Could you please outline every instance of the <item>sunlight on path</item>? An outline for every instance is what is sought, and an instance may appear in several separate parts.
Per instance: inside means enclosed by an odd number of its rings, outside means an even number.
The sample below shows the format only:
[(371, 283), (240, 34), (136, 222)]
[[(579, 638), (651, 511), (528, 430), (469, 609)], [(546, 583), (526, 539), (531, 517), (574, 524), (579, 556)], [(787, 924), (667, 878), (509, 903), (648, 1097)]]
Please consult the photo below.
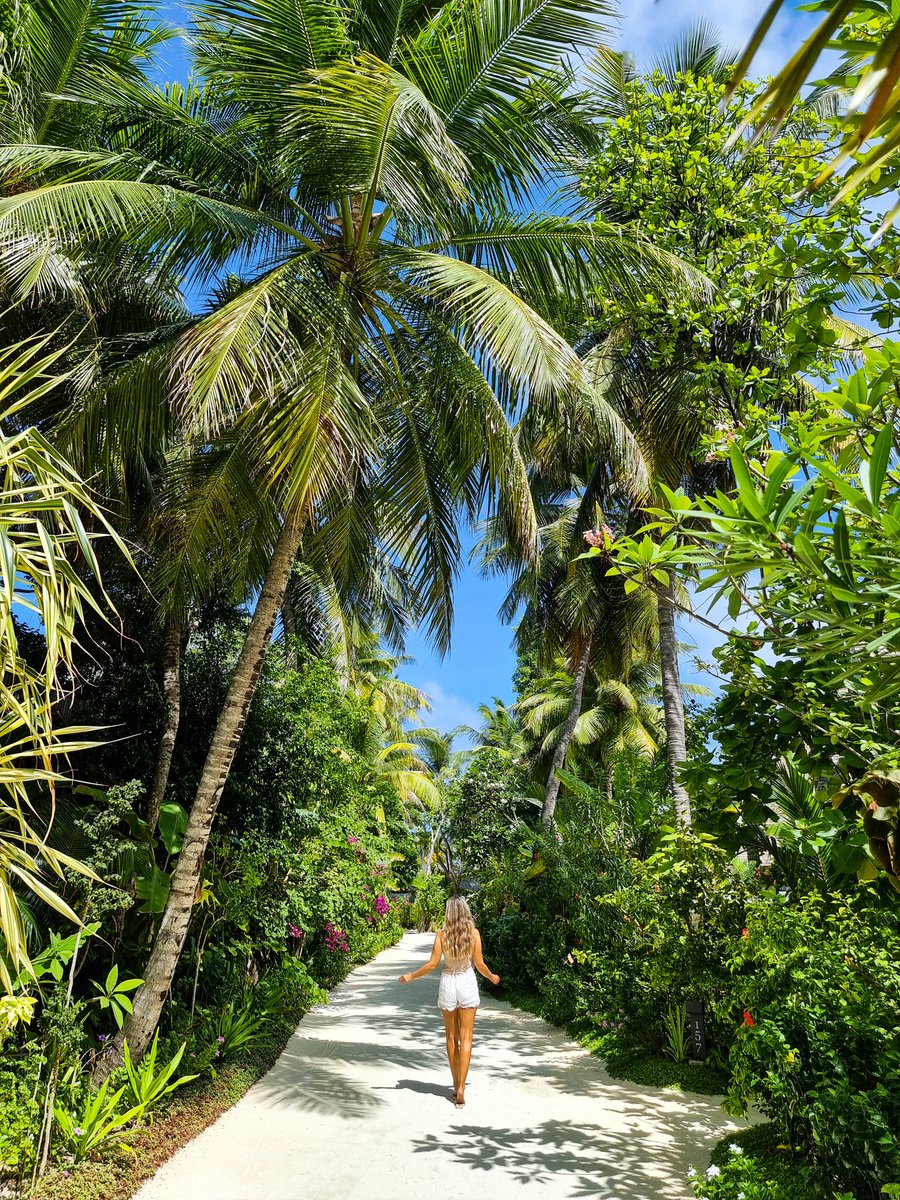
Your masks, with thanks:
[(403, 988), (396, 976), (419, 965), (431, 949), (432, 935), (407, 934), (399, 944), (352, 973), (332, 994), (331, 1003), (307, 1014), (274, 1069), (234, 1108), (182, 1150), (137, 1194), (138, 1200), (403, 1200), (466, 1200), (482, 1193), (493, 1199), (593, 1197), (615, 1200), (681, 1200), (688, 1195), (686, 1171), (706, 1164), (709, 1147), (735, 1125), (723, 1115), (715, 1098), (646, 1089), (610, 1079), (595, 1059), (544, 1022), (485, 996), (479, 1013), (465, 1109), (455, 1110), (450, 1098), (441, 1019), (436, 1006), (437, 974)]

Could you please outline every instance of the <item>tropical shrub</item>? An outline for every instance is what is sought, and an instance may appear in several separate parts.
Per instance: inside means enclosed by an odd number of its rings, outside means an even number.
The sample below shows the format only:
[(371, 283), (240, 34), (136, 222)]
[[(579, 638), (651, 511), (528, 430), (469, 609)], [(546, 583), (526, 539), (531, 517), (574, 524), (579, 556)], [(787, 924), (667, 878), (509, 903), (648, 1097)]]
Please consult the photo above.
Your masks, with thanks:
[(455, 858), (464, 872), (477, 872), (496, 854), (501, 854), (524, 814), (534, 811), (527, 797), (527, 776), (521, 767), (504, 751), (494, 747), (478, 747), (471, 759), (468, 768), (454, 790), (452, 799), (451, 838)]
[(436, 873), (428, 875), (419, 874), (412, 880), (412, 890), (409, 908), (409, 921), (412, 927), (423, 933), (442, 927), (446, 902), (451, 893), (449, 883), (443, 875)]
[(36, 1131), (40, 1125), (39, 1082), (40, 1056), (36, 1046), (32, 1043), (22, 1052), (0, 1059), (0, 1174), (10, 1174), (17, 1178), (29, 1167), (33, 1159)]
[(702, 1171), (692, 1170), (689, 1174), (695, 1196), (700, 1200), (823, 1200), (823, 1192), (810, 1178), (810, 1173), (793, 1149), (783, 1143), (775, 1126), (765, 1123), (728, 1136), (713, 1149), (710, 1166)]
[(746, 1012), (731, 1053), (732, 1080), (727, 1102), (735, 1112), (754, 1104), (775, 1122), (787, 1141), (801, 1150), (822, 1185), (851, 1192), (860, 1200), (878, 1196), (882, 1186), (900, 1181), (900, 1046), (896, 1043), (900, 1019), (900, 943), (895, 904), (887, 903), (874, 887), (861, 887), (852, 896), (812, 894), (794, 906), (780, 896), (762, 895), (747, 909), (746, 934), (733, 958), (739, 1000)]

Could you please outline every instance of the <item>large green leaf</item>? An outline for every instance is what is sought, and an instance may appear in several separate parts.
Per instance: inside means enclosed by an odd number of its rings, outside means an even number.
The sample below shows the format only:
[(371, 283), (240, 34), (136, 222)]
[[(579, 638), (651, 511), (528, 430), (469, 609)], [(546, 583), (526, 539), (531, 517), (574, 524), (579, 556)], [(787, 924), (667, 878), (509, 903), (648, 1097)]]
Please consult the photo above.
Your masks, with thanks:
[(179, 853), (182, 847), (183, 837), (188, 821), (188, 813), (181, 805), (173, 801), (169, 801), (160, 804), (159, 819), (158, 824), (160, 836), (168, 854), (173, 855)]
[(138, 898), (143, 901), (138, 911), (149, 914), (158, 914), (164, 910), (169, 893), (171, 880), (168, 874), (155, 867), (150, 875), (140, 876), (135, 879), (135, 891)]

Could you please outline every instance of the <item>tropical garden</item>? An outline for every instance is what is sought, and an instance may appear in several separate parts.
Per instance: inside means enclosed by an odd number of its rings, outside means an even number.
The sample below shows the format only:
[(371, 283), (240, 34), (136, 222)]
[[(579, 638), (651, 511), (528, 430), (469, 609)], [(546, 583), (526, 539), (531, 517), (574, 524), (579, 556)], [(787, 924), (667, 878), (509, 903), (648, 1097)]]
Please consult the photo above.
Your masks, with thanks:
[[(272, 1064), (301, 1015), (350, 970), (412, 929), (434, 929), (452, 889), (469, 894), (506, 998), (564, 1026), (626, 1079), (724, 1095), (726, 1111), (764, 1119), (722, 1146), (689, 1186), (700, 1200), (865, 1200), (900, 1194), (900, 565), (900, 291), (896, 216), (900, 18), (887, 0), (820, 0), (816, 29), (771, 82), (754, 78), (754, 55), (781, 6), (774, 0), (746, 49), (698, 25), (646, 64), (615, 48), (615, 9), (603, 0), (231, 0), (186, 6), (177, 30), (152, 6), (123, 0), (2, 0), (0, 25), (0, 1191), (11, 1196), (127, 1197), (177, 1145), (214, 1119)], [(411, 631), (448, 650), (464, 546), (474, 533), (478, 568), (502, 578), (517, 658), (513, 698), (483, 704), (478, 729), (433, 729), (427, 696), (404, 680)], [(158, 57), (176, 41), (191, 58), (187, 80), (165, 80)]]

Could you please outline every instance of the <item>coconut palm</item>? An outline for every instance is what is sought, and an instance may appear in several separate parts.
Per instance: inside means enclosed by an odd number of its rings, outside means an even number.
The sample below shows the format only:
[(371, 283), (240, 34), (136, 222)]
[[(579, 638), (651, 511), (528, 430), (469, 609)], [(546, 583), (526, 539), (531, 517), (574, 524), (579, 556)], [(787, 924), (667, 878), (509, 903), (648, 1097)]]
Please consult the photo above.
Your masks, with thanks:
[(491, 704), (480, 704), (477, 710), (482, 719), (480, 726), (476, 727), (464, 725), (459, 727), (458, 732), (472, 741), (477, 749), (487, 748), (497, 750), (500, 754), (514, 762), (524, 761), (528, 747), (519, 716), (515, 705), (508, 705), (498, 697), (493, 697)]
[[(129, 365), (127, 385), (136, 413), (158, 397), (160, 368), (188, 435), (202, 447), (208, 479), (180, 508), (182, 543), (169, 568), (176, 582), (216, 549), (222, 513), (235, 529), (245, 508), (265, 500), (275, 520), (255, 539), (264, 562), (251, 621), (197, 791), (166, 908), (127, 1033), (139, 1055), (157, 1020), (183, 945), (210, 830), (297, 554), (318, 513), (330, 512), (343, 521), (346, 553), (366, 554), (368, 546), (352, 525), (360, 495), (378, 510), (387, 551), (403, 566), (436, 643), (446, 646), (459, 553), (458, 517), (486, 502), (504, 508), (523, 555), (533, 552), (535, 529), (522, 458), (505, 414), (523, 399), (546, 407), (583, 382), (580, 361), (539, 311), (556, 317), (564, 302), (605, 285), (636, 297), (650, 275), (670, 274), (670, 262), (609, 227), (515, 215), (507, 203), (551, 179), (587, 138), (562, 60), (571, 47), (593, 45), (601, 33), (596, 6), (583, 0), (519, 0), (515, 4), (460, 0), (436, 11), (378, 4), (341, 7), (251, 0), (197, 9), (194, 42), (197, 85), (154, 92), (128, 78), (67, 88), (73, 111), (91, 105), (103, 127), (103, 149), (12, 145), (0, 150), (0, 170), (17, 191), (0, 200), (0, 230), (6, 239), (8, 271), (21, 270), (29, 237), (50, 227), (69, 257), (107, 267), (123, 245), (161, 270), (184, 269), (196, 280), (227, 271), (232, 281), (193, 324)], [(27, 277), (32, 292), (44, 284), (47, 271), (37, 263)]]
[[(501, 612), (508, 621), (524, 611), (515, 636), (520, 655), (535, 651), (538, 665), (566, 680), (565, 687), (554, 695), (554, 716), (561, 700), (565, 706), (549, 740), (545, 739), (550, 697), (545, 695), (535, 711), (534, 691), (515, 706), (532, 736), (540, 734), (549, 753), (541, 820), (549, 827), (552, 823), (571, 742), (592, 723), (584, 715), (586, 692), (606, 681), (625, 681), (635, 660), (653, 657), (656, 631), (652, 608), (642, 594), (627, 595), (620, 577), (606, 573), (612, 560), (578, 561), (585, 535), (601, 517), (595, 503), (600, 496), (610, 497), (607, 460), (600, 467), (594, 459), (599, 444), (589, 436), (590, 422), (581, 422), (579, 435), (558, 447), (532, 470), (532, 490), (541, 520), (540, 557), (533, 566), (518, 570)], [(514, 562), (514, 551), (505, 541), (501, 522), (489, 523), (480, 549), (492, 566)], [(538, 444), (543, 436), (539, 421), (530, 432)]]
[(656, 698), (659, 680), (658, 667), (636, 661), (629, 668), (625, 679), (588, 676), (578, 714), (566, 744), (566, 751), (558, 764), (556, 751), (568, 731), (567, 720), (572, 710), (572, 700), (576, 682), (562, 663), (557, 670), (539, 680), (539, 690), (521, 699), (518, 704), (526, 728), (536, 740), (535, 757), (546, 762), (550, 757), (557, 772), (574, 769), (581, 760), (587, 758), (599, 765), (603, 773), (607, 802), (611, 805), (616, 762), (628, 750), (651, 759), (657, 753), (661, 722), (661, 712)]

